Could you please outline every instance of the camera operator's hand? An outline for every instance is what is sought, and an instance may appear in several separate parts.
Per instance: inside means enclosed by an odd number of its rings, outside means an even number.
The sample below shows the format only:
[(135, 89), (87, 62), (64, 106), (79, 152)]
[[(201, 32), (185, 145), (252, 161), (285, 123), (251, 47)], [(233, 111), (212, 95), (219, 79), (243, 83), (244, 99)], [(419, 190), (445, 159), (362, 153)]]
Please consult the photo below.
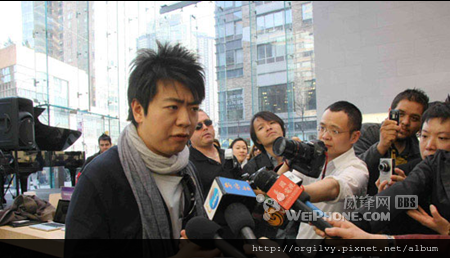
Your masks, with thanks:
[(377, 146), (377, 148), (378, 152), (382, 155), (384, 155), (395, 141), (397, 139), (397, 135), (401, 128), (398, 124), (397, 126), (397, 122), (392, 120), (386, 119), (383, 123), (380, 129), (380, 140)]
[(391, 182), (385, 181), (381, 182), (381, 184), (380, 185), (380, 180), (379, 178), (376, 182), (376, 185), (378, 189), (378, 193), (379, 193), (386, 189), (387, 187), (392, 185), (397, 182), (403, 181), (406, 177), (405, 173), (401, 169), (397, 168), (396, 167), (394, 172), (398, 175), (392, 175), (391, 178)]
[[(278, 169), (277, 174), (280, 175), (281, 175), (286, 172), (291, 171), (291, 169), (287, 163), (287, 161), (285, 161), (283, 165)], [(301, 142), (303, 141), (299, 138), (297, 137), (293, 137), (290, 139), (300, 142)]]

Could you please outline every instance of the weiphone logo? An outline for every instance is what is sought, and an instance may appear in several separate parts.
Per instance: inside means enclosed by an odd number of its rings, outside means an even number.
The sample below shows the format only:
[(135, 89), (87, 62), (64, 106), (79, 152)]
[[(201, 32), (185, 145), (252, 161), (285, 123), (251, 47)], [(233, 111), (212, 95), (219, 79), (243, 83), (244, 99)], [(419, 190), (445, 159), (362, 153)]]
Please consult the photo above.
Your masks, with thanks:
[[(390, 221), (390, 212), (367, 212), (363, 213), (353, 212), (344, 212), (340, 213), (332, 212), (322, 212), (318, 211), (306, 212), (290, 210), (285, 210), (273, 199), (264, 195), (260, 194), (256, 198), (257, 202), (263, 203), (264, 213), (263, 218), (271, 224), (276, 225), (283, 224), (284, 214), (287, 220), (292, 221), (316, 221), (324, 217), (328, 217), (334, 220), (344, 220), (342, 219), (353, 221)], [(369, 197), (359, 197), (365, 202), (360, 206), (365, 206), (373, 208), (377, 207), (386, 206), (389, 210), (389, 199), (384, 197), (376, 198), (371, 198)], [(344, 206), (348, 209), (347, 204), (357, 205), (355, 197), (349, 197), (346, 201)], [(404, 205), (411, 205), (413, 202), (413, 198), (404, 198), (400, 202)], [(408, 199), (408, 201), (404, 200)]]

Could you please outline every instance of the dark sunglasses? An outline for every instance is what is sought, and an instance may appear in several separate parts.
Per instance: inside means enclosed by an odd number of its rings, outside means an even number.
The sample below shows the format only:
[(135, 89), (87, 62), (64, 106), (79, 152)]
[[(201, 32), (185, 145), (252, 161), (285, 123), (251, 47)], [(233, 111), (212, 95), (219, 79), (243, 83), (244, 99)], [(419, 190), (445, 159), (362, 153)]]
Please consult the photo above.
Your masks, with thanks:
[(203, 124), (208, 127), (208, 126), (212, 125), (212, 120), (208, 119), (204, 120), (203, 122), (199, 122), (196, 127), (195, 130), (201, 130), (203, 128)]

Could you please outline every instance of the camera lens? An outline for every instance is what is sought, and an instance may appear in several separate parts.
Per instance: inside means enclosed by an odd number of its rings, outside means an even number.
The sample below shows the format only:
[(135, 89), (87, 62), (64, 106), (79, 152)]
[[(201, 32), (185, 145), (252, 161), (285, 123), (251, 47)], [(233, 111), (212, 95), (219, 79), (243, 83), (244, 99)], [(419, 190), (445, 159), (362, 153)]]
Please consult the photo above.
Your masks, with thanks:
[(379, 166), (379, 170), (383, 172), (389, 172), (390, 170), (390, 165), (386, 162), (384, 161), (380, 163)]
[(278, 137), (274, 142), (273, 147), (273, 151), (275, 155), (282, 156), (285, 151), (286, 147), (286, 139), (283, 137)]

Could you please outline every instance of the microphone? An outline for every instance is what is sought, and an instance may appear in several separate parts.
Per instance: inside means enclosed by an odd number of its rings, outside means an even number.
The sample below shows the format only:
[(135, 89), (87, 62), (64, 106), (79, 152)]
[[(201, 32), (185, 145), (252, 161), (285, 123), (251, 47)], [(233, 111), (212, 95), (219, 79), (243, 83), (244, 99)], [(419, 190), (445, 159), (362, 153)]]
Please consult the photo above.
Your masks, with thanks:
[(204, 204), (204, 208), (206, 212), (209, 219), (213, 220), (219, 210), (225, 209), (228, 205), (232, 203), (239, 202), (246, 204), (247, 207), (252, 208), (256, 200), (256, 196), (248, 182), (244, 181), (221, 177), (216, 177), (213, 182), (207, 196)]
[(225, 213), (225, 219), (233, 234), (238, 235), (240, 232), (244, 239), (248, 240), (249, 243), (255, 245), (259, 245), (256, 237), (253, 231), (255, 227), (255, 223), (249, 211), (245, 205), (241, 203), (237, 202), (231, 204), (226, 208)]
[(222, 228), (218, 224), (203, 217), (195, 217), (188, 221), (185, 229), (187, 238), (204, 249), (212, 249), (216, 247), (226, 256), (230, 257), (243, 258), (249, 258), (233, 246), (224, 240), (220, 235), (222, 232)]
[[(288, 178), (293, 176), (293, 174), (288, 172), (278, 177), (278, 175), (274, 172), (263, 168), (258, 171), (254, 181), (255, 185), (263, 191), (267, 193), (267, 195), (278, 202), (280, 206), (287, 210), (292, 209), (296, 211), (308, 212), (313, 214), (315, 210), (322, 214), (324, 213), (308, 201), (308, 196), (304, 194), (302, 199), (298, 199), (304, 191), (304, 187), (298, 185)], [(309, 221), (316, 227), (323, 231), (327, 228), (333, 227), (326, 221), (319, 217), (317, 220)], [(315, 209), (310, 206), (311, 204)], [(305, 200), (305, 203), (301, 200)]]

